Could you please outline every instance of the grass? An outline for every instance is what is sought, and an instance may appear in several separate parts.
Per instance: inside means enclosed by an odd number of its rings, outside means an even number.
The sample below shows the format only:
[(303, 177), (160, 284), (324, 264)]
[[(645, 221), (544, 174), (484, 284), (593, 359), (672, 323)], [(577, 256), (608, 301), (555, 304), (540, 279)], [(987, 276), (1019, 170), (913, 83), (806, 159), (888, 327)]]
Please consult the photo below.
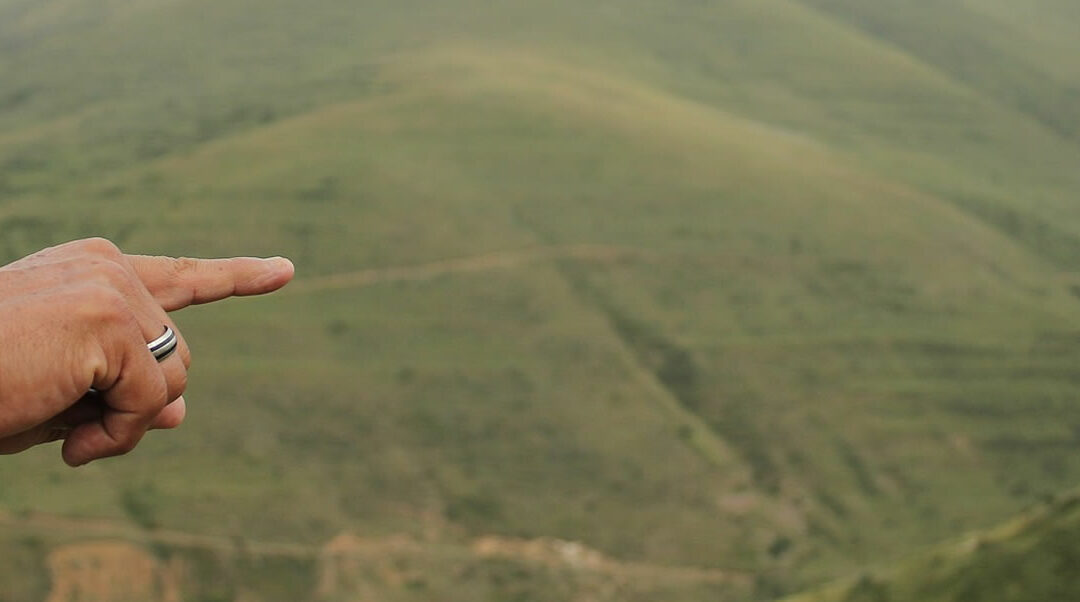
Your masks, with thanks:
[[(74, 236), (106, 235), (134, 252), (201, 255), (288, 254), (299, 266), (296, 292), (185, 311), (177, 318), (196, 351), (188, 423), (181, 432), (155, 435), (130, 458), (67, 472), (51, 447), (0, 462), (0, 507), (317, 547), (343, 530), (454, 545), (485, 534), (575, 539), (625, 562), (748, 570), (756, 577), (750, 589), (679, 593), (684, 599), (774, 597), (996, 522), (1080, 480), (1080, 464), (1069, 459), (1078, 427), (1075, 265), (1080, 247), (1080, 158), (1071, 93), (1080, 85), (1070, 6), (1045, 0), (1021, 8), (993, 0), (920, 4), (804, 1), (532, 3), (336, 2), (117, 0), (94, 4), (0, 0), (0, 255), (7, 260)], [(470, 589), (461, 583), (503, 579), (490, 595), (526, 600), (593, 591), (588, 583), (500, 565), (468, 568), (433, 559), (427, 586), (399, 582), (401, 600)], [(646, 596), (654, 584), (638, 573), (610, 599)], [(236, 567), (221, 570), (219, 598), (242, 595)], [(586, 256), (538, 249), (619, 249)], [(2, 549), (18, 559), (30, 556), (15, 540)]]
[(790, 602), (863, 601), (899, 602), (906, 600), (975, 600), (1002, 601), (1044, 599), (1071, 599), (1077, 596), (1080, 584), (1071, 569), (1077, 561), (1075, 542), (1078, 504), (1075, 495), (1067, 495), (986, 532), (971, 533), (958, 540), (909, 557), (893, 567), (867, 571), (858, 576), (812, 592), (790, 598)]

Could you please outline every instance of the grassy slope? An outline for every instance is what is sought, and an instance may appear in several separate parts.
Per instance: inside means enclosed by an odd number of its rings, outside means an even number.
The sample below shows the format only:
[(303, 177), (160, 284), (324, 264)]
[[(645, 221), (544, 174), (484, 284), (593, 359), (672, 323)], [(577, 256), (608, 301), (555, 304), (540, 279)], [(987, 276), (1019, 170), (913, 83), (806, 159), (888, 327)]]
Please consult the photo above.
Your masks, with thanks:
[(1080, 581), (1075, 572), (1077, 557), (1076, 539), (1080, 532), (1080, 499), (1071, 495), (990, 531), (968, 535), (960, 540), (908, 558), (891, 569), (867, 572), (857, 578), (809, 593), (790, 598), (790, 602), (847, 602), (958, 601), (977, 600), (989, 602), (1040, 600), (1071, 600), (1080, 596)]
[(360, 596), (398, 602), (441, 600), (562, 600), (584, 596), (597, 601), (673, 600), (686, 601), (744, 596), (750, 580), (744, 575), (713, 571), (673, 569), (614, 561), (575, 544), (549, 539), (529, 541), (484, 537), (467, 545), (419, 540), (407, 537), (341, 537), (324, 546), (269, 544), (249, 539), (199, 535), (164, 530), (151, 533), (108, 521), (78, 521), (40, 514), (0, 517), (5, 562), (0, 569), (6, 598), (18, 600), (44, 599), (52, 581), (52, 600), (69, 600), (80, 585), (90, 583), (90, 591), (77, 600), (289, 600), (350, 601)]
[[(190, 397), (194, 412), (184, 433), (156, 437), (134, 458), (69, 473), (47, 449), (2, 463), (2, 505), (268, 539), (321, 542), (338, 531), (436, 533), (447, 540), (485, 532), (580, 539), (618, 558), (762, 570), (760, 593), (842, 571), (868, 558), (889, 558), (960, 530), (996, 521), (1037, 496), (1078, 481), (1080, 466), (1062, 452), (1076, 445), (1074, 302), (1068, 263), (1077, 257), (1078, 146), (1067, 130), (1072, 105), (1056, 101), (1077, 71), (1064, 34), (1032, 47), (1030, 31), (990, 30), (994, 51), (1021, 66), (1048, 56), (1045, 75), (1065, 88), (1035, 86), (1037, 115), (1008, 95), (1028, 82), (985, 80), (986, 68), (971, 75), (918, 38), (884, 35), (871, 10), (837, 20), (844, 4), (772, 2), (474, 6), (469, 3), (342, 3), (114, 1), (104, 4), (0, 2), (0, 226), (8, 258), (64, 238), (100, 232), (137, 251), (202, 254), (289, 253), (305, 277), (556, 245), (602, 244), (622, 254), (328, 291), (313, 290), (185, 313), (180, 320), (201, 354)], [(1042, 14), (1076, 22), (1069, 6), (1040, 3)], [(978, 4), (990, 16), (1009, 9), (989, 1)], [(905, 27), (932, 37), (921, 20)]]

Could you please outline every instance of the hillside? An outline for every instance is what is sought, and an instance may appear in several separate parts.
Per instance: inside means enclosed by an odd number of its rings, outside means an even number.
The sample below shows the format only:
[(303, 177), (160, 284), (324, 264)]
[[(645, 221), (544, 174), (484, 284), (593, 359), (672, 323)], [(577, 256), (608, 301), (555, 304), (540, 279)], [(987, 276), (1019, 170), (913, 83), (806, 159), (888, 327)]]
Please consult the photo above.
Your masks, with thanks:
[(923, 602), (977, 600), (987, 602), (1042, 600), (1072, 600), (1080, 597), (1080, 579), (1074, 570), (1080, 560), (1076, 543), (1080, 530), (1080, 497), (1071, 495), (986, 533), (969, 534), (960, 540), (914, 556), (893, 568), (865, 573), (856, 579), (834, 585), (816, 592), (790, 598), (790, 602), (900, 602), (910, 600)]
[(686, 601), (747, 595), (753, 578), (745, 573), (620, 562), (576, 542), (547, 538), (531, 540), (486, 536), (454, 543), (419, 540), (408, 536), (364, 537), (343, 533), (320, 545), (280, 544), (159, 529), (147, 531), (115, 521), (74, 519), (38, 514), (17, 515), (0, 515), (6, 561), (0, 571), (6, 599), (58, 602), (114, 602), (118, 600), (316, 600), (322, 602), (368, 599), (404, 601), (441, 600), (460, 601), (521, 599), (558, 601), (572, 598), (602, 601), (665, 600)]
[[(684, 599), (765, 599), (805, 588), (1004, 520), (1032, 502), (1080, 483), (1077, 365), (1080, 360), (1080, 137), (1078, 130), (1080, 16), (1069, 1), (1037, 0), (1019, 8), (998, 0), (863, 3), (826, 0), (514, 2), (207, 0), (0, 0), (0, 256), (6, 260), (55, 242), (88, 235), (107, 235), (132, 252), (200, 255), (283, 254), (295, 259), (299, 280), (280, 295), (184, 311), (177, 319), (196, 352), (187, 423), (179, 432), (155, 434), (131, 457), (70, 471), (50, 447), (0, 461), (0, 509), (316, 549), (344, 532), (366, 539), (403, 538), (457, 554), (479, 537), (577, 542), (618, 563), (750, 574), (737, 589), (691, 590)], [(457, 590), (463, 563), (433, 552), (424, 565), (437, 591)], [(2, 548), (44, 576), (50, 547), (8, 538)], [(282, 599), (270, 585), (242, 599)], [(542, 599), (538, 585), (519, 599)]]

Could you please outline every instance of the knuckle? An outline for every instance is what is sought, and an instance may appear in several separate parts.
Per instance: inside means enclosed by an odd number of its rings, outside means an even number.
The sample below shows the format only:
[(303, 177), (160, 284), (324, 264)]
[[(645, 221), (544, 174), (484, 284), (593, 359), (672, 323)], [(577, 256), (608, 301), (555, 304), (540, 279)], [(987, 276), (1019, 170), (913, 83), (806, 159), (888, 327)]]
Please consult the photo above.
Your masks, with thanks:
[(124, 435), (116, 440), (112, 451), (117, 455), (121, 455), (128, 454), (136, 448), (141, 439), (141, 435), (135, 432), (131, 432)]
[(130, 272), (123, 266), (117, 262), (109, 260), (96, 260), (91, 263), (91, 269), (93, 273), (106, 282), (118, 288), (126, 288), (132, 279)]
[(89, 350), (82, 355), (81, 364), (79, 364), (80, 373), (90, 380), (90, 385), (99, 378), (103, 378), (107, 373), (110, 364), (108, 356), (104, 350), (100, 345), (91, 345)]
[(188, 383), (188, 375), (186, 370), (178, 371), (178, 374), (170, 378), (170, 382), (169, 393), (170, 401), (183, 394), (186, 390)]
[(147, 389), (147, 401), (146, 414), (151, 418), (157, 415), (169, 402), (169, 385), (163, 375), (161, 378), (155, 379), (154, 383)]
[(76, 242), (77, 249), (84, 253), (110, 258), (116, 258), (121, 256), (122, 252), (117, 245), (107, 239), (100, 237), (93, 237)]
[(92, 284), (82, 288), (79, 292), (79, 306), (82, 310), (91, 320), (105, 322), (127, 321), (132, 317), (127, 301), (123, 295), (114, 288), (99, 284)]
[(179, 273), (187, 273), (198, 270), (200, 265), (199, 259), (194, 259), (190, 257), (173, 257), (173, 270)]
[(185, 257), (177, 257), (172, 260), (170, 264), (173, 274), (179, 276), (188, 275), (196, 272), (201, 269), (201, 263), (196, 259)]
[(176, 354), (180, 359), (186, 372), (190, 369), (192, 362), (192, 354), (189, 346), (186, 340), (177, 327), (174, 324), (172, 327), (178, 339)]

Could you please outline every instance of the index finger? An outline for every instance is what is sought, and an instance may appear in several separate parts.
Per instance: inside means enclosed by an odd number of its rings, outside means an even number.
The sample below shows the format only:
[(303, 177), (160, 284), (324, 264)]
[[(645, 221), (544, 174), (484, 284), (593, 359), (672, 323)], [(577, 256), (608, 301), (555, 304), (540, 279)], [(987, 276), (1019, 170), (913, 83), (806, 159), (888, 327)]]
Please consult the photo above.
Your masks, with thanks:
[(134, 255), (127, 255), (127, 259), (138, 277), (154, 298), (167, 311), (174, 311), (192, 305), (212, 302), (234, 296), (245, 296), (265, 294), (281, 288), (291, 280), (294, 273), (293, 264), (287, 259), (279, 257), (265, 259), (248, 257), (217, 259), (200, 259)]

